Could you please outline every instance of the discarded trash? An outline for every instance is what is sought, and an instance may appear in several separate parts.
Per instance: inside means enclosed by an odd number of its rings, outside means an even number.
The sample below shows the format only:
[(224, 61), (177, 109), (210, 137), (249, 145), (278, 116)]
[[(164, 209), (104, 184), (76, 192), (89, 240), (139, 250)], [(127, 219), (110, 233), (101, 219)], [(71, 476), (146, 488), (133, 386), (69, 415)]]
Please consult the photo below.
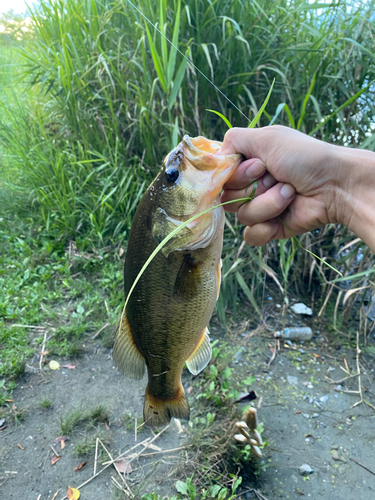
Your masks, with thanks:
[(297, 303), (295, 304), (294, 304), (290, 307), (293, 312), (297, 314), (312, 315), (313, 313), (311, 308), (302, 303)]
[(280, 338), (292, 340), (310, 340), (312, 336), (312, 332), (311, 328), (307, 327), (294, 327), (290, 328), (285, 328), (285, 329), (281, 331), (275, 332), (274, 337), (276, 338)]
[(323, 403), (325, 403), (329, 400), (329, 396), (327, 395), (320, 397), (320, 401)]
[(299, 469), (299, 474), (305, 476), (312, 474), (315, 471), (307, 464), (303, 464)]

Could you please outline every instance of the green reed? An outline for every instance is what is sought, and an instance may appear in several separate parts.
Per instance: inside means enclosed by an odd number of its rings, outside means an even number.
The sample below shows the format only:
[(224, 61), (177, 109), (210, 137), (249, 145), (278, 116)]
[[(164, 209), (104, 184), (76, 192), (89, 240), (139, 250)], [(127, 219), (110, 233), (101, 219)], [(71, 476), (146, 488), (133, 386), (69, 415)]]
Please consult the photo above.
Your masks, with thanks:
[[(11, 99), (1, 97), (0, 131), (3, 147), (3, 168), (12, 173), (13, 186), (22, 191), (46, 226), (64, 238), (74, 239), (81, 245), (105, 245), (126, 239), (137, 202), (165, 155), (185, 133), (221, 140), (227, 127), (218, 116), (205, 110), (214, 110), (227, 117), (232, 126), (248, 126), (246, 119), (159, 34), (127, 0), (109, 2), (102, 0), (42, 0), (32, 14), (34, 26), (33, 36), (23, 45), (13, 46), (22, 60), (17, 67), (24, 77)], [(373, 100), (375, 74), (373, 1), (363, 3), (341, 0), (325, 4), (309, 4), (304, 0), (245, 1), (139, 0), (133, 3), (251, 120), (256, 116), (275, 78), (273, 92), (258, 125), (283, 124), (337, 144), (375, 149), (372, 127), (375, 110)], [(224, 274), (229, 272), (218, 306), (222, 319), (227, 309), (235, 310), (238, 295), (252, 296), (259, 307), (266, 288), (272, 283), (279, 289), (292, 284), (304, 290), (311, 281), (328, 281), (335, 278), (334, 273), (315, 264), (310, 278), (311, 258), (291, 249), (292, 242), (272, 243), (262, 250), (240, 247), (242, 228), (234, 216), (228, 216), (224, 242)], [(372, 256), (360, 242), (336, 257), (339, 250), (353, 238), (346, 228), (324, 228), (299, 238), (303, 245), (322, 258), (328, 255), (344, 274), (360, 273), (373, 264)], [(287, 275), (282, 285), (276, 276), (283, 276), (283, 255), (292, 255)], [(238, 280), (236, 265), (249, 290), (244, 290)], [(369, 279), (363, 274), (359, 287)]]

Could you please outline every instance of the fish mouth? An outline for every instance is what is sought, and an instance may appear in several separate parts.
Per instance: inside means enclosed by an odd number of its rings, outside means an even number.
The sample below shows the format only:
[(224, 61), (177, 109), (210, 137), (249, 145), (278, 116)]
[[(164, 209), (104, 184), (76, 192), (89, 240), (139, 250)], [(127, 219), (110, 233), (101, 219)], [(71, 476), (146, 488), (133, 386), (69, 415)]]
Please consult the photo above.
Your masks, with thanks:
[(218, 153), (222, 145), (222, 142), (210, 140), (200, 136), (192, 138), (185, 134), (180, 144), (184, 157), (185, 164), (189, 165), (206, 176), (207, 188), (205, 195), (209, 199), (211, 203), (216, 200), (222, 189), (224, 184), (231, 176), (239, 165), (244, 159), (243, 154), (222, 155)]
[[(207, 162), (209, 155), (216, 155), (222, 145), (222, 142), (210, 140), (202, 136), (198, 136), (193, 138), (187, 135), (185, 135), (182, 140), (182, 148), (185, 154), (189, 160), (193, 162), (200, 159), (196, 168), (204, 170), (210, 170), (213, 168), (215, 168), (210, 161)], [(207, 163), (205, 165), (202, 161), (202, 156)]]

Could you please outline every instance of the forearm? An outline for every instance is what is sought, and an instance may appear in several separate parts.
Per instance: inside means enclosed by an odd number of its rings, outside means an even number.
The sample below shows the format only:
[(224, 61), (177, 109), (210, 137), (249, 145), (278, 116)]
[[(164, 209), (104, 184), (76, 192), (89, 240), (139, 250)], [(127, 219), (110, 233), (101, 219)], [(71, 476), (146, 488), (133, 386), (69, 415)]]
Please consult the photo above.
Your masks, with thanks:
[(375, 254), (375, 153), (369, 151), (340, 147), (336, 147), (336, 153), (339, 169), (339, 177), (340, 181), (336, 187), (335, 198), (335, 203), (337, 210), (337, 222), (344, 224), (364, 241)]

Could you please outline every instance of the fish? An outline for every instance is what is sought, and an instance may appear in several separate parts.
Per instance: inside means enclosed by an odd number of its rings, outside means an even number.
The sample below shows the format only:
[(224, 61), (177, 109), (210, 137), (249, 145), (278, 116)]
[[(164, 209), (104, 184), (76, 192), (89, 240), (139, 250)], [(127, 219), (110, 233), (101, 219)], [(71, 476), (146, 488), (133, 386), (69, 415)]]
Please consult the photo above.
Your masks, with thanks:
[[(113, 356), (116, 366), (129, 377), (138, 380), (142, 379), (147, 368), (148, 377), (143, 412), (144, 422), (151, 427), (165, 425), (172, 417), (188, 420), (190, 412), (181, 379), (184, 363), (192, 374), (196, 375), (206, 367), (210, 360), (212, 351), (209, 336), (208, 325), (219, 294), (221, 258), (225, 217), (221, 206), (204, 213), (177, 232), (154, 257), (133, 289), (119, 325), (113, 351)], [(160, 242), (175, 229), (192, 217), (218, 205), (220, 193), (224, 185), (243, 159), (240, 154), (220, 155), (221, 142), (210, 140), (200, 136), (192, 138), (185, 135), (180, 143), (166, 156), (156, 177), (142, 197), (133, 220), (129, 236), (124, 268), (124, 286), (126, 298), (143, 265)]]

